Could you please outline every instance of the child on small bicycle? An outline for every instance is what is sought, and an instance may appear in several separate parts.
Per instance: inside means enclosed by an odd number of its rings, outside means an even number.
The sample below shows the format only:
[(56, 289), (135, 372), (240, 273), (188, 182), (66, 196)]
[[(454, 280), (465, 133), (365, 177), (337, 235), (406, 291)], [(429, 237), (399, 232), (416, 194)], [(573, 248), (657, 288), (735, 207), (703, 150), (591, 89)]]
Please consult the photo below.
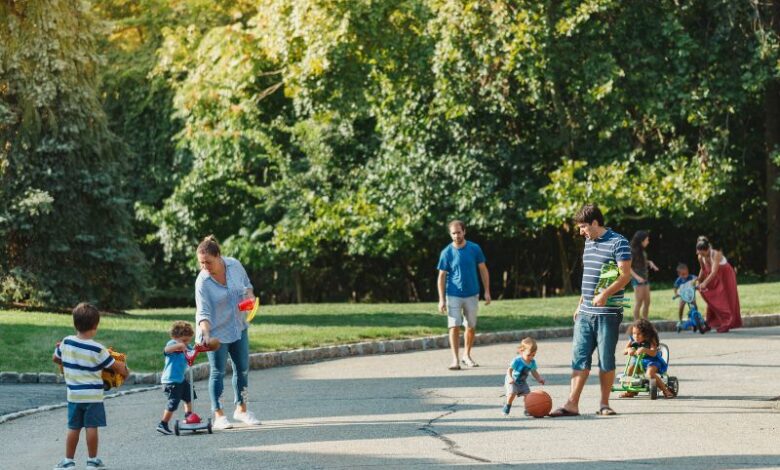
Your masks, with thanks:
[[(631, 334), (624, 350), (624, 355), (631, 356), (632, 364), (628, 370), (628, 374), (634, 374), (634, 369), (637, 365), (637, 359), (641, 357), (641, 366), (644, 369), (649, 380), (654, 380), (663, 394), (665, 398), (674, 398), (674, 392), (667, 387), (660, 375), (666, 372), (668, 365), (664, 359), (659, 355), (658, 347), (660, 342), (658, 334), (652, 323), (646, 319), (639, 319), (631, 326)], [(626, 391), (620, 395), (620, 398), (630, 398), (636, 396), (636, 392)]]
[[(678, 295), (678, 291), (682, 285), (690, 281), (697, 279), (696, 275), (690, 273), (687, 264), (680, 262), (676, 269), (678, 276), (674, 283), (674, 295), (677, 296)], [(679, 302), (679, 308), (678, 310), (679, 320), (682, 321), (684, 309), (686, 304), (682, 299)], [(696, 306), (695, 298), (692, 305)]]

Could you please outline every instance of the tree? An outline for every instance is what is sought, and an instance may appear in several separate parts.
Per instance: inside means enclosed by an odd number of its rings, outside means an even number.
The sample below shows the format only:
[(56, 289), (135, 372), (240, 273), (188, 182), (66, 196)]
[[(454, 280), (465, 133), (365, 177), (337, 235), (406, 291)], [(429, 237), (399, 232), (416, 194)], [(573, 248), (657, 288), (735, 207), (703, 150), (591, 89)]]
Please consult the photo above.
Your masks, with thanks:
[(38, 2), (0, 2), (0, 192), (4, 204), (0, 211), (0, 232), (3, 242), (0, 248), (0, 299), (35, 304), (71, 305), (83, 300), (98, 302), (102, 308), (121, 308), (134, 304), (138, 300), (144, 280), (145, 262), (132, 236), (130, 203), (124, 190), (130, 176), (123, 165), (127, 148), (110, 132), (97, 93), (98, 58), (95, 53), (94, 21), (82, 2), (74, 0), (51, 0)]

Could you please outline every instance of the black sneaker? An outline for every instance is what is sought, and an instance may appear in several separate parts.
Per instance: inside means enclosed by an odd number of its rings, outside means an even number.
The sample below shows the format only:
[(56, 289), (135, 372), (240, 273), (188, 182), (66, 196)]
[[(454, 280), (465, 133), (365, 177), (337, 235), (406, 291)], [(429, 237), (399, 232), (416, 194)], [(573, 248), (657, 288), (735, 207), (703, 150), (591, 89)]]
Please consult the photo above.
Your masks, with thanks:
[(173, 434), (173, 433), (168, 426), (168, 423), (162, 422), (160, 422), (157, 427), (156, 430), (162, 434), (166, 435), (170, 435)]

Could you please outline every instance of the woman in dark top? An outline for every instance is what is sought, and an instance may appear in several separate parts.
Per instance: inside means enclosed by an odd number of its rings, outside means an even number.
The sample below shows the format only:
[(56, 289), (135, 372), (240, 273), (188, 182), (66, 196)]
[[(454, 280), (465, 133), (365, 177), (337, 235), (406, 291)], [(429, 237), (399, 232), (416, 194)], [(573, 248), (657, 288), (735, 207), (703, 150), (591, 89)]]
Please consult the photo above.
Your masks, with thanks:
[(631, 241), (631, 250), (632, 254), (631, 267), (631, 283), (634, 289), (635, 295), (635, 302), (633, 310), (634, 321), (640, 319), (640, 312), (642, 318), (647, 319), (649, 314), (650, 294), (649, 270), (659, 271), (657, 267), (652, 261), (647, 259), (645, 249), (649, 244), (649, 233), (646, 231), (637, 231), (634, 235)]

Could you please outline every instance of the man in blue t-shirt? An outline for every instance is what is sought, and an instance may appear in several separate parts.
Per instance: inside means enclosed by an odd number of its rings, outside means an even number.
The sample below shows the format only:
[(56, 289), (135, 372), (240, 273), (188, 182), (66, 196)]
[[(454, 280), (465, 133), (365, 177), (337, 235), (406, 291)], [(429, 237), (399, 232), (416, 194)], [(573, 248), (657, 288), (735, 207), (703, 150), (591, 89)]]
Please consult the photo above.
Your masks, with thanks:
[[(631, 252), (629, 243), (623, 236), (604, 226), (604, 217), (595, 204), (585, 204), (573, 218), (581, 235), (586, 237), (583, 259), (583, 274), (580, 300), (574, 315), (571, 388), (569, 398), (565, 404), (551, 413), (553, 417), (579, 415), (579, 399), (590, 372), (592, 354), (598, 348), (600, 376), (601, 400), (598, 415), (616, 415), (609, 405), (609, 397), (615, 376), (615, 350), (619, 334), (619, 329), (623, 316), (623, 302), (624, 288), (631, 278)], [(615, 269), (608, 269), (609, 265), (618, 267), (617, 279), (601, 274)], [(608, 279), (614, 279), (610, 284)]]
[(449, 341), (454, 360), (448, 369), (453, 370), (460, 370), (460, 364), (458, 359), (460, 327), (465, 316), (466, 328), (464, 339), (465, 353), (462, 359), (463, 364), (470, 367), (477, 367), (471, 356), (476, 329), (479, 293), (480, 289), (477, 271), (480, 275), (484, 289), (485, 305), (489, 305), (491, 301), (489, 282), (489, 275), (485, 262), (485, 257), (479, 245), (465, 240), (465, 224), (459, 220), (454, 220), (447, 225), (452, 241), (441, 252), (437, 269), (439, 270), (438, 280), (439, 310), (448, 315)]

